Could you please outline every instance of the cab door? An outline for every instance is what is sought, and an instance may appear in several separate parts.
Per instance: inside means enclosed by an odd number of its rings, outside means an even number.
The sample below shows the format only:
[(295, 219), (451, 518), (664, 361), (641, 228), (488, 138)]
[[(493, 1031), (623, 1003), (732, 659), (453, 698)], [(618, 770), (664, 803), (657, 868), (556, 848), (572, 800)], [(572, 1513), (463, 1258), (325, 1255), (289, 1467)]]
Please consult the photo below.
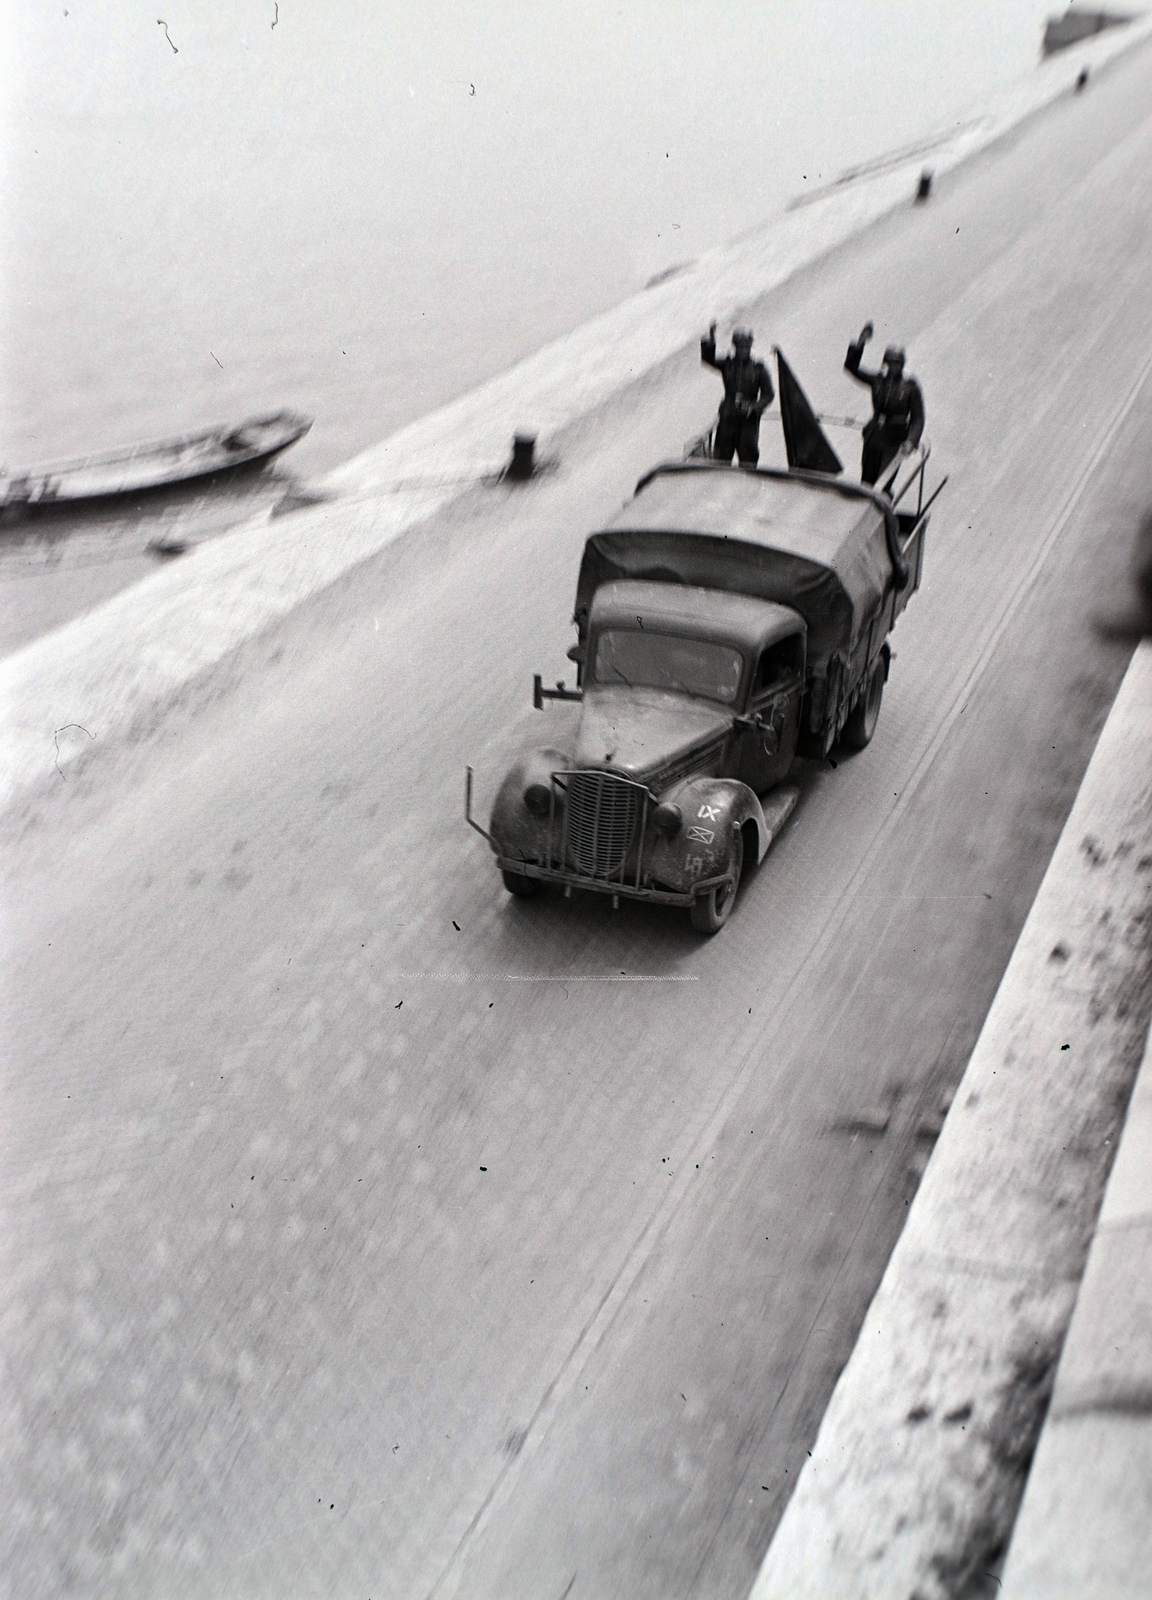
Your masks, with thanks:
[(805, 643), (803, 634), (798, 633), (765, 647), (760, 656), (755, 669), (746, 715), (754, 725), (744, 727), (741, 738), (739, 777), (757, 793), (762, 793), (783, 779), (791, 767), (798, 739), (800, 711), (804, 687)]

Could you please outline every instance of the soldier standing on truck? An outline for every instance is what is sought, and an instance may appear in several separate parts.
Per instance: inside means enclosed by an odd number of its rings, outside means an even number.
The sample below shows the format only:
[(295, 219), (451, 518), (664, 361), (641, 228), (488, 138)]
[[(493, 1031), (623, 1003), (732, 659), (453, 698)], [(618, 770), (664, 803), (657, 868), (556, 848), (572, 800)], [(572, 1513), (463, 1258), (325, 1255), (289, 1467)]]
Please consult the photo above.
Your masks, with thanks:
[(714, 459), (730, 463), (735, 453), (742, 465), (756, 465), (759, 459), (758, 435), (761, 415), (774, 398), (774, 390), (769, 371), (763, 363), (752, 359), (753, 334), (739, 327), (732, 334), (733, 353), (717, 359), (715, 343), (716, 323), (712, 322), (707, 338), (701, 339), (701, 361), (721, 372), (725, 390), (714, 431), (712, 455)]
[(869, 386), (872, 394), (873, 416), (863, 429), (861, 482), (873, 485), (881, 473), (898, 454), (907, 454), (919, 443), (924, 429), (925, 417), (922, 393), (915, 378), (904, 375), (905, 352), (900, 346), (891, 345), (884, 351), (883, 370), (870, 372), (860, 366), (865, 345), (874, 333), (871, 321), (865, 325), (856, 341), (849, 345), (844, 365), (849, 374), (858, 381)]

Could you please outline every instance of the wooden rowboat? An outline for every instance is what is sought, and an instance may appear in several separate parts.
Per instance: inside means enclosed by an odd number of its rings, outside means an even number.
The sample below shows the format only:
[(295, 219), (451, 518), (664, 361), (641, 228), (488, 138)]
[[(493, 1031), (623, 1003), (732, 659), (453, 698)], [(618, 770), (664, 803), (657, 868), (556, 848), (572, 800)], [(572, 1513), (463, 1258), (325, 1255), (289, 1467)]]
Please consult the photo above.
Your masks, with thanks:
[(160, 488), (267, 461), (302, 438), (312, 426), (311, 419), (288, 411), (252, 418), (235, 427), (224, 426), (163, 441), (152, 442), (31, 468), (11, 475), (0, 469), (0, 510), (8, 511), (126, 495)]

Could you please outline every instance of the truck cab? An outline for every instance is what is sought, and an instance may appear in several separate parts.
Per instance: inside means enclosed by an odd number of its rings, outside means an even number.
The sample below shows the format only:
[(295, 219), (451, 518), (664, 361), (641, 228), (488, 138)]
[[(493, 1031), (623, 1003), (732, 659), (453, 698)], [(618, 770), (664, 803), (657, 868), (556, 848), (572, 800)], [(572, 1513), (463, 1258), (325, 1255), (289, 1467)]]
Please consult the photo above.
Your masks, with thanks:
[(791, 790), (766, 813), (757, 797), (784, 779), (795, 755), (805, 683), (805, 621), (794, 609), (771, 602), (719, 590), (623, 579), (600, 586), (591, 604), (579, 720), (570, 746), (528, 752), (507, 774), (493, 809), (489, 834), (510, 892), (529, 896), (543, 881), (688, 907), (702, 931), (715, 931), (727, 918), (745, 861), (759, 862), (795, 798)]
[(602, 586), (592, 605), (583, 706), (574, 757), (578, 765), (594, 765), (611, 753), (613, 766), (659, 787), (665, 771), (679, 769), (700, 750), (698, 770), (738, 779), (760, 794), (785, 777), (795, 751), (804, 685), (805, 623), (791, 608), (717, 590), (624, 580)]

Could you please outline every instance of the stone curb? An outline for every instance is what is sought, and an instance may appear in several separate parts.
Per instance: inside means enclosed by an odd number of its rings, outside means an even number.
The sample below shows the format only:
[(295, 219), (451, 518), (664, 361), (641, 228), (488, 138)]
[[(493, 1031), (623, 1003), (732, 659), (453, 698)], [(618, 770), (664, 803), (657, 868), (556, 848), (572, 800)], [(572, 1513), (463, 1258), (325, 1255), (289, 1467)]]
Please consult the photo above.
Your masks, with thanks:
[(753, 1587), (752, 1600), (887, 1596), (928, 1600), (972, 1592), (1007, 1544), (1046, 1409), (1132, 1082), (1145, 1047), (1152, 996), (1152, 644), (1135, 654), (956, 1096), (901, 1236), (825, 1415), (817, 1440)]
[(1150, 1035), (1057, 1373), (1055, 1389), (1012, 1538), (1002, 1589), (1005, 1600), (1142, 1600), (1152, 1584), (1152, 1039)]
[(1152, 36), (1151, 17), (1047, 62), (983, 112), (893, 165), (875, 164), (848, 184), (815, 197), (732, 245), (713, 251), (452, 404), (401, 431), (331, 474), (322, 487), (336, 499), (270, 522), (266, 516), (208, 544), (0, 662), (0, 809), (18, 818), (20, 807), (101, 757), (111, 744), (150, 738), (173, 704), (210, 696), (236, 651), (465, 491), (444, 479), (444, 461), (453, 462), (455, 478), (492, 472), (502, 464), (513, 431), (528, 424), (547, 441), (683, 350), (685, 329), (701, 327), (713, 316), (728, 318), (901, 204), (908, 204), (926, 150), (937, 173), (955, 167), (1070, 90), (1082, 61), (1099, 68)]

